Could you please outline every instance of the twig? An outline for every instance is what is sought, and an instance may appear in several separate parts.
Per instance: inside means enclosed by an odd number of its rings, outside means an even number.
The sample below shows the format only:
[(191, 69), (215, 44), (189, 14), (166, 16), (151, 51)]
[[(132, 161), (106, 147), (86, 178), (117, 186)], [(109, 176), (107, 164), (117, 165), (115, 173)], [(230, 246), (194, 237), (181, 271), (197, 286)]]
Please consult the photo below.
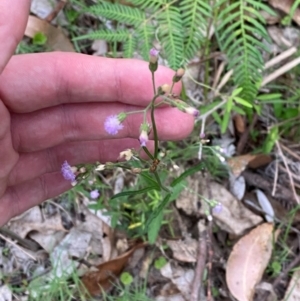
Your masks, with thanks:
[(67, 1), (68, 0), (60, 0), (57, 4), (54, 9), (45, 19), (46, 21), (50, 23), (58, 14), (64, 7), (66, 5)]
[(191, 290), (190, 301), (198, 301), (199, 299), (199, 293), (201, 290), (203, 275), (205, 268), (206, 259), (207, 255), (207, 248), (206, 237), (207, 235), (206, 230), (200, 229), (204, 227), (203, 226), (200, 220), (198, 224), (199, 233), (198, 246), (197, 263), (195, 271), (195, 275), (193, 281)]
[(8, 236), (12, 239), (16, 240), (20, 245), (34, 252), (35, 252), (40, 249), (40, 245), (34, 241), (28, 239), (22, 238), (18, 235), (12, 231), (4, 227), (0, 228), (0, 233), (3, 235)]
[(288, 166), (288, 162), (287, 164), (286, 158), (282, 151), (280, 144), (277, 139), (276, 141), (276, 145), (278, 149), (279, 153), (280, 157), (281, 156), (285, 166), (287, 170), (288, 175), (290, 180), (290, 183), (293, 193), (295, 199), (298, 204), (300, 203), (299, 198), (296, 192), (294, 184), (294, 181)]
[(264, 67), (264, 71), (265, 70), (277, 64), (288, 57), (294, 54), (297, 50), (297, 48), (295, 47), (291, 47), (291, 48), (283, 52), (277, 56), (273, 58), (266, 63)]
[(272, 194), (270, 195), (274, 196), (276, 192), (276, 188), (278, 179), (278, 161), (276, 157), (275, 164), (275, 174), (273, 184)]
[(28, 256), (35, 261), (37, 261), (36, 257), (35, 257), (16, 244), (16, 243), (12, 241), (0, 233), (0, 238), (1, 238), (18, 249), (24, 253)]
[(248, 138), (250, 133), (253, 129), (258, 119), (258, 115), (255, 113), (254, 115), (251, 123), (244, 133), (242, 135), (238, 143), (237, 148), (237, 154), (241, 154), (248, 140)]
[(278, 69), (274, 72), (270, 74), (264, 78), (261, 84), (261, 87), (265, 86), (267, 84), (277, 78), (291, 69), (295, 67), (299, 64), (300, 64), (300, 57), (297, 58)]

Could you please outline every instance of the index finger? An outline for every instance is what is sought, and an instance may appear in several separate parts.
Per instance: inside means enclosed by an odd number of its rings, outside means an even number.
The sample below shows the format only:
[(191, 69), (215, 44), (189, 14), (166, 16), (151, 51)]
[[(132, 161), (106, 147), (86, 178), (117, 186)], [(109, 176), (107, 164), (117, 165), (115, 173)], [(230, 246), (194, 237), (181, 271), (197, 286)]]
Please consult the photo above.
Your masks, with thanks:
[(29, 12), (29, 9), (31, 1), (29, 0), (0, 0), (0, 42), (1, 46), (0, 57), (0, 75), (3, 70), (5, 66), (13, 54), (19, 42), (23, 36), (27, 21)]
[[(20, 55), (13, 57), (0, 77), (0, 96), (6, 105), (11, 111), (19, 113), (30, 112), (45, 108), (67, 103), (96, 102), (121, 102), (127, 104), (142, 106), (148, 105), (153, 96), (153, 91), (151, 75), (147, 62), (139, 60), (129, 59), (114, 59), (91, 56), (73, 53), (63, 53), (55, 52), (53, 53), (45, 53)], [(175, 71), (160, 65), (155, 75), (156, 86), (171, 82)], [(180, 92), (180, 85), (176, 85), (174, 92)]]

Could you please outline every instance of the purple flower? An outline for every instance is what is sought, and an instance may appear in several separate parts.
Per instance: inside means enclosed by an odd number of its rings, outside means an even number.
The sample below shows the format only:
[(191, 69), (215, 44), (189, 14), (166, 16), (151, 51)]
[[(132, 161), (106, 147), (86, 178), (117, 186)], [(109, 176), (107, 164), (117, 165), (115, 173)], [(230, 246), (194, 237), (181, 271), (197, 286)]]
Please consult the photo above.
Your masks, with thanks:
[(157, 67), (157, 64), (159, 52), (157, 49), (153, 48), (149, 51), (150, 60), (149, 58), (150, 64), (155, 64)]
[(148, 141), (149, 140), (147, 131), (143, 130), (142, 130), (140, 135), (139, 138), (140, 143), (142, 147), (146, 147), (146, 144)]
[(105, 130), (108, 134), (112, 135), (116, 135), (117, 134), (119, 130), (123, 129), (123, 124), (121, 124), (120, 120), (119, 120), (117, 115), (112, 115), (108, 117), (107, 117), (104, 124)]
[(158, 50), (154, 48), (152, 48), (151, 50), (150, 48), (149, 54), (150, 56), (154, 56), (157, 57), (159, 53), (159, 50)]
[(219, 203), (215, 206), (214, 206), (212, 210), (214, 214), (220, 214), (222, 210), (222, 205), (223, 204)]
[(90, 192), (90, 197), (93, 199), (97, 199), (98, 198), (100, 194), (98, 190), (96, 189)]
[(200, 138), (203, 139), (205, 138), (205, 133), (200, 133)]
[(63, 163), (61, 168), (61, 172), (65, 180), (67, 180), (71, 182), (75, 182), (76, 178), (76, 177), (73, 171), (72, 170), (71, 166), (69, 165), (67, 161), (63, 161), (65, 162)]

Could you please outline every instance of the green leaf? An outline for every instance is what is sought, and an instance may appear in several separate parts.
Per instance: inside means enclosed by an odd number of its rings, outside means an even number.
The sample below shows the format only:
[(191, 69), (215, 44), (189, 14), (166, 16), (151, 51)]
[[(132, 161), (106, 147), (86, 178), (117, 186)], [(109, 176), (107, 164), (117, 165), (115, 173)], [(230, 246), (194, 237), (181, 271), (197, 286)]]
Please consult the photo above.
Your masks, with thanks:
[(149, 186), (151, 187), (146, 187), (142, 189), (138, 190), (129, 191), (125, 191), (117, 194), (113, 196), (110, 200), (113, 200), (121, 197), (128, 196), (132, 196), (140, 194), (154, 190), (158, 190), (157, 188), (159, 187), (155, 186)]
[(278, 127), (273, 127), (270, 131), (265, 142), (263, 146), (263, 152), (267, 154), (269, 154), (272, 150), (276, 142), (279, 138)]
[(233, 98), (235, 99), (234, 100), (238, 103), (246, 107), (251, 108), (253, 107), (252, 104), (245, 100), (237, 96)]
[(32, 40), (33, 44), (36, 45), (45, 45), (47, 41), (47, 37), (41, 32), (37, 32), (34, 36)]
[(155, 268), (159, 270), (164, 267), (167, 263), (167, 260), (165, 259), (166, 258), (161, 256), (155, 260), (154, 264)]
[(187, 177), (192, 175), (200, 170), (204, 168), (204, 164), (201, 162), (196, 165), (190, 168), (185, 171), (177, 178), (172, 181), (170, 186), (173, 187), (177, 186), (179, 184), (184, 181)]
[(128, 286), (133, 282), (133, 278), (132, 275), (127, 272), (123, 272), (120, 277), (120, 281), (126, 286)]
[(231, 111), (225, 111), (222, 122), (221, 127), (221, 133), (223, 134), (225, 133), (229, 123), (231, 113), (229, 112)]

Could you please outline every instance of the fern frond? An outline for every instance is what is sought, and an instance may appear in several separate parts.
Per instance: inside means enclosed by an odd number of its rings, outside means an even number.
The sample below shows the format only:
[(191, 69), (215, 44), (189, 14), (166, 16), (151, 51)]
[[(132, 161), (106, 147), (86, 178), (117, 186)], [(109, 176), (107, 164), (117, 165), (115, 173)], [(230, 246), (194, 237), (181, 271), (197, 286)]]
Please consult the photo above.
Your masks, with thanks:
[(220, 8), (220, 13), (218, 17), (218, 23), (216, 27), (217, 33), (219, 37), (219, 44), (223, 52), (227, 55), (228, 61), (228, 68), (234, 70), (234, 79), (237, 85), (243, 88), (242, 97), (248, 100), (252, 101), (257, 93), (257, 83), (262, 79), (263, 60), (262, 55), (260, 50), (268, 51), (267, 47), (263, 44), (262, 39), (270, 40), (267, 31), (263, 25), (265, 22), (258, 9), (269, 11), (271, 10), (259, 0), (237, 0), (230, 4), (227, 0), (219, 0), (218, 4)]
[(182, 0), (180, 3), (180, 9), (182, 13), (182, 20), (184, 31), (184, 55), (186, 59), (192, 58), (200, 48), (203, 42), (205, 37), (205, 33), (207, 26), (207, 21), (211, 16), (211, 7), (205, 1), (199, 0)]
[(138, 42), (138, 47), (140, 50), (143, 59), (148, 60), (149, 58), (149, 50), (151, 49), (153, 40), (154, 38), (154, 34), (155, 30), (154, 26), (151, 25), (146, 23), (147, 22), (143, 22), (140, 27), (136, 29), (136, 33)]
[(157, 10), (157, 8), (165, 4), (165, 0), (131, 0), (130, 2), (134, 5), (138, 6), (143, 9), (147, 8), (148, 9), (153, 9)]
[(86, 11), (90, 13), (98, 16), (102, 16), (108, 19), (115, 20), (126, 24), (138, 26), (140, 23), (144, 21), (146, 17), (144, 12), (141, 10), (137, 8), (133, 8), (125, 5), (108, 3), (110, 2), (101, 1), (100, 3), (91, 6), (86, 9)]
[(137, 40), (135, 36), (133, 34), (129, 34), (128, 37), (128, 38), (125, 42), (123, 46), (123, 55), (125, 58), (129, 58), (133, 57), (133, 54), (136, 49), (137, 44)]
[(159, 37), (163, 46), (165, 53), (167, 59), (171, 68), (175, 69), (175, 70), (179, 68), (183, 61), (184, 56), (183, 55), (183, 35), (182, 18), (179, 10), (177, 7), (166, 4), (163, 10), (158, 14), (157, 18), (159, 25)]
[(80, 36), (75, 38), (74, 40), (87, 39), (95, 40), (97, 39), (101, 39), (112, 42), (122, 42), (126, 41), (131, 34), (129, 30), (122, 29), (118, 30), (111, 30), (101, 29), (94, 32), (90, 33), (86, 35)]

